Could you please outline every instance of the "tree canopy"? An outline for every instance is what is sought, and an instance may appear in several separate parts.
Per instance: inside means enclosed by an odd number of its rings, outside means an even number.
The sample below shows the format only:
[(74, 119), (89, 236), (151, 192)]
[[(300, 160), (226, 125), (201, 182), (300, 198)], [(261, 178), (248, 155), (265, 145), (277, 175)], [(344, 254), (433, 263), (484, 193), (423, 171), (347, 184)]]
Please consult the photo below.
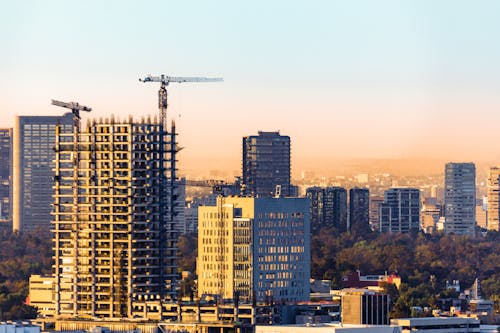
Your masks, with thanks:
[(445, 290), (446, 280), (459, 280), (462, 288), (469, 288), (477, 277), (481, 280), (483, 298), (494, 299), (498, 311), (500, 295), (500, 232), (490, 232), (484, 237), (480, 236), (476, 237), (436, 234), (413, 233), (405, 234), (397, 233), (351, 232), (338, 235), (333, 231), (326, 230), (311, 238), (312, 277), (318, 279), (331, 279), (333, 287), (340, 288), (341, 277), (350, 270), (358, 269), (365, 274), (382, 274), (386, 272), (397, 272), (402, 278), (403, 283), (396, 297), (395, 310), (399, 309), (401, 314), (410, 315), (409, 308), (413, 306), (432, 307), (440, 293)]
[(26, 305), (25, 301), (29, 291), (29, 276), (36, 274), (45, 275), (50, 274), (52, 261), (51, 239), (51, 235), (47, 232), (24, 234), (13, 234), (8, 226), (0, 226), (0, 320), (32, 319), (36, 317), (36, 308)]

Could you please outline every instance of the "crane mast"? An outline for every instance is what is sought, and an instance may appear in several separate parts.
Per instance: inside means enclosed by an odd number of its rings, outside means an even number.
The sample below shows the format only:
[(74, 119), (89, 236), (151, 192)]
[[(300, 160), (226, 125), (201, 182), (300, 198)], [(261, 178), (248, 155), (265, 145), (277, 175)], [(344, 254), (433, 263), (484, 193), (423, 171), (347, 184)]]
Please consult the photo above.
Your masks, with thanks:
[[(160, 223), (160, 270), (164, 276), (163, 280), (171, 287), (174, 280), (176, 272), (171, 272), (174, 267), (175, 256), (174, 249), (177, 236), (174, 227), (175, 209), (176, 201), (175, 196), (177, 175), (176, 177), (176, 153), (180, 150), (176, 145), (176, 140), (175, 123), (172, 122), (170, 134), (168, 130), (167, 117), (168, 99), (167, 86), (171, 83), (198, 82), (221, 82), (222, 78), (188, 77), (176, 77), (163, 75), (157, 76), (153, 76), (149, 75), (138, 80), (142, 82), (155, 82), (160, 83), (160, 88), (158, 94), (159, 122), (160, 126), (160, 145), (162, 152), (160, 156), (159, 165), (160, 172), (163, 176), (159, 184), (160, 202), (168, 205), (161, 204), (159, 209)], [(165, 287), (165, 282), (160, 285), (160, 301), (161, 303), (168, 292)], [(160, 317), (163, 317), (163, 306), (160, 304)]]
[(163, 74), (159, 76), (153, 76), (149, 75), (142, 79), (139, 79), (139, 81), (144, 82), (157, 82), (161, 83), (158, 95), (158, 105), (160, 113), (160, 123), (166, 128), (167, 124), (166, 123), (167, 112), (168, 102), (167, 104), (168, 95), (166, 87), (171, 83), (199, 82), (221, 82), (224, 80), (221, 78), (191, 77), (181, 77), (167, 76)]
[[(78, 251), (79, 229), (79, 225), (78, 216), (79, 212), (78, 183), (78, 171), (80, 160), (79, 146), (80, 130), (80, 111), (89, 112), (92, 110), (90, 107), (82, 105), (76, 102), (64, 102), (53, 99), (51, 104), (60, 107), (66, 108), (71, 110), (73, 115), (73, 152), (72, 156), (73, 164), (73, 210), (72, 214), (73, 252), (73, 291), (72, 289), (73, 297), (72, 296), (73, 304), (73, 314), (77, 315), (77, 302), (78, 292), (77, 288), (78, 282), (78, 264), (79, 256)], [(58, 257), (56, 260), (56, 265), (60, 264)], [(56, 257), (60, 256), (57, 250)]]

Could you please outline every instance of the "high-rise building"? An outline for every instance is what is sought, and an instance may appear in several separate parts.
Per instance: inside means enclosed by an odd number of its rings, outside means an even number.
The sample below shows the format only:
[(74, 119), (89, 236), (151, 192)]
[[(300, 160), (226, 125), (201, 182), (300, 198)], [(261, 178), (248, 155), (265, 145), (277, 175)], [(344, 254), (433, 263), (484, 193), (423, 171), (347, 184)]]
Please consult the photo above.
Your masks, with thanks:
[(328, 187), (324, 188), (318, 187), (311, 187), (306, 190), (306, 195), (311, 201), (310, 213), (311, 217), (311, 230), (313, 234), (318, 234), (321, 230), (334, 228), (339, 232), (343, 232), (347, 231), (348, 224), (347, 219), (347, 190), (341, 187)]
[(306, 196), (310, 201), (310, 209), (311, 231), (312, 234), (318, 234), (321, 229), (325, 228), (324, 223), (324, 189), (320, 187), (311, 187), (306, 189)]
[(5, 220), (10, 219), (11, 193), (11, 189), (12, 157), (12, 128), (2, 128), (0, 131), (0, 219)]
[(349, 192), (349, 229), (357, 228), (360, 230), (369, 230), (369, 202), (370, 204), (369, 190), (365, 188), (352, 188)]
[(199, 206), (197, 271), (198, 275), (198, 296), (208, 295), (228, 299), (238, 298), (242, 301), (264, 302), (271, 300), (278, 302), (293, 302), (309, 300), (310, 286), (310, 257), (309, 200), (305, 198), (262, 198), (240, 197), (218, 197), (216, 206)]
[(259, 131), (257, 136), (243, 137), (242, 179), (244, 194), (260, 197), (276, 196), (278, 193), (282, 196), (290, 196), (290, 182), (291, 178), (290, 167), (290, 137), (281, 135), (277, 132), (265, 132)]
[(348, 211), (347, 206), (347, 192), (345, 188), (339, 187), (326, 187), (324, 196), (325, 220), (325, 226), (329, 228), (334, 226), (339, 233), (348, 231), (348, 222), (347, 215)]
[(488, 187), (487, 202), (488, 202), (487, 209), (487, 229), (490, 230), (500, 231), (500, 223), (499, 225), (500, 217), (500, 198), (499, 194), (500, 188), (500, 167), (491, 167), (489, 171), (488, 183)]
[(67, 113), (62, 116), (16, 116), (13, 134), (13, 164), (12, 205), (13, 231), (30, 231), (37, 230), (48, 231), (50, 227), (52, 204), (54, 169), (54, 159), (55, 155), (54, 148), (56, 137), (56, 125), (60, 123), (60, 131), (72, 133), (72, 113)]
[(150, 119), (140, 122), (128, 121), (116, 122), (112, 119), (87, 124), (81, 131), (74, 146), (75, 136), (71, 133), (61, 133), (57, 136), (55, 147), (53, 214), (53, 229), (55, 308), (55, 317), (122, 318), (146, 317), (158, 319), (162, 317), (163, 303), (175, 297), (177, 231), (173, 217), (175, 211), (172, 197), (175, 171), (172, 167), (175, 151), (175, 133), (167, 133), (161, 124)]
[(472, 163), (447, 163), (445, 169), (445, 233), (449, 234), (451, 233), (459, 235), (475, 235), (476, 198), (475, 177), (475, 165)]
[(188, 233), (187, 223), (186, 218), (186, 181), (185, 177), (175, 181), (174, 193), (174, 197), (175, 203), (173, 204), (174, 214), (174, 228), (179, 235)]
[(415, 188), (392, 188), (384, 192), (384, 202), (379, 205), (379, 232), (409, 232), (413, 230), (419, 231), (420, 221), (420, 190)]
[(370, 196), (369, 213), (369, 219), (370, 227), (372, 231), (379, 231), (379, 205), (384, 202), (384, 197), (382, 196)]
[(434, 233), (437, 229), (437, 225), (442, 214), (442, 206), (435, 197), (428, 197), (424, 198), (421, 211), (421, 229), (425, 233)]

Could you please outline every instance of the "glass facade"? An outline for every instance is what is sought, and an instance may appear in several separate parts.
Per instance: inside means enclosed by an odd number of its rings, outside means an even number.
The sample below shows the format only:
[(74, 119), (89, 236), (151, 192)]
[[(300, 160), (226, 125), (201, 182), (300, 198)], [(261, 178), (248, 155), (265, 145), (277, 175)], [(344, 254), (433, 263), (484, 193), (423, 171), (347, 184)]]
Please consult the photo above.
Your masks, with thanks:
[(260, 197), (264, 197), (275, 196), (279, 190), (282, 196), (290, 196), (291, 192), (290, 183), (290, 137), (280, 135), (279, 132), (259, 132), (258, 136), (243, 137), (243, 168), (242, 172), (243, 176), (244, 194)]
[(369, 190), (365, 188), (352, 188), (349, 192), (349, 206), (350, 208), (349, 229), (358, 228), (361, 230), (367, 230), (369, 227), (369, 204), (370, 206)]
[(325, 188), (317, 187), (313, 187), (306, 190), (306, 196), (310, 199), (311, 203), (310, 213), (311, 217), (311, 230), (313, 234), (318, 234), (321, 230), (334, 228), (338, 232), (346, 232), (348, 227), (347, 218), (347, 192), (345, 188), (339, 187), (329, 187)]
[(67, 113), (63, 116), (21, 116), (16, 118), (16, 126), (14, 130), (14, 161), (13, 184), (14, 188), (13, 205), (13, 231), (49, 230), (51, 218), (54, 171), (53, 173), (55, 153), (54, 149), (56, 134), (56, 125), (60, 124), (60, 131), (67, 133), (72, 133), (72, 113)]
[(380, 232), (409, 232), (413, 230), (419, 230), (420, 226), (420, 190), (413, 188), (393, 188), (386, 191), (384, 195), (384, 202), (379, 205), (379, 227)]
[(476, 203), (475, 172), (475, 165), (472, 163), (447, 163), (445, 167), (445, 232), (461, 235), (475, 235)]
[(11, 202), (10, 198), (11, 186), (11, 172), (12, 160), (11, 156), (12, 146), (12, 129), (8, 128), (6, 129), (0, 129), (0, 219), (10, 219), (10, 208)]

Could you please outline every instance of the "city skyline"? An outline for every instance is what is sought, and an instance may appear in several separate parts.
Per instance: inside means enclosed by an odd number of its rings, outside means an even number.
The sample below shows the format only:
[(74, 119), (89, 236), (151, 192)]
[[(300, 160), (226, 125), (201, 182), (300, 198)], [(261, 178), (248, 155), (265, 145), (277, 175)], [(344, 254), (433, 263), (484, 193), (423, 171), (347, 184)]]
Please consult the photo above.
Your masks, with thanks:
[(223, 2), (216, 6), (199, 2), (137, 4), (130, 2), (95, 2), (77, 3), (33, 1), (7, 4), (0, 21), (6, 52), (0, 55), (3, 71), (0, 86), (3, 95), (0, 99), (0, 127), (13, 127), (14, 115), (60, 115), (61, 111), (49, 105), (51, 98), (78, 101), (94, 108), (90, 118), (156, 114), (156, 87), (140, 84), (137, 79), (147, 74), (222, 76), (226, 82), (219, 84), (186, 84), (171, 86), (169, 114), (176, 120), (182, 152), (181, 170), (194, 169), (199, 165), (228, 170), (240, 169), (241, 138), (259, 131), (278, 131), (292, 138), (293, 170), (332, 163), (339, 159), (362, 158), (442, 158), (452, 161), (500, 161), (500, 152), (496, 152), (492, 135), (500, 118), (495, 112), (500, 104), (498, 95), (500, 66), (497, 61), (500, 48), (494, 41), (500, 26), (495, 17), (500, 5), (493, 1), (483, 1), (481, 6), (452, 1), (413, 1), (401, 3), (395, 1), (315, 2), (309, 4), (276, 2), (257, 2), (250, 5)]
[(480, 331), (500, 322), (499, 222), (500, 154), (493, 136), (500, 121), (500, 61), (500, 44), (496, 43), (500, 3), (490, 0), (472, 5), (465, 1), (395, 0), (232, 2), (175, 1), (90, 0), (82, 2), (28, 0), (5, 4), (0, 15), (0, 34), (6, 51), (0, 53), (0, 152), (2, 165), (0, 186), (0, 330), (22, 332), (133, 332), (266, 333), (268, 324), (291, 332), (336, 330), (400, 332), (434, 329)]

